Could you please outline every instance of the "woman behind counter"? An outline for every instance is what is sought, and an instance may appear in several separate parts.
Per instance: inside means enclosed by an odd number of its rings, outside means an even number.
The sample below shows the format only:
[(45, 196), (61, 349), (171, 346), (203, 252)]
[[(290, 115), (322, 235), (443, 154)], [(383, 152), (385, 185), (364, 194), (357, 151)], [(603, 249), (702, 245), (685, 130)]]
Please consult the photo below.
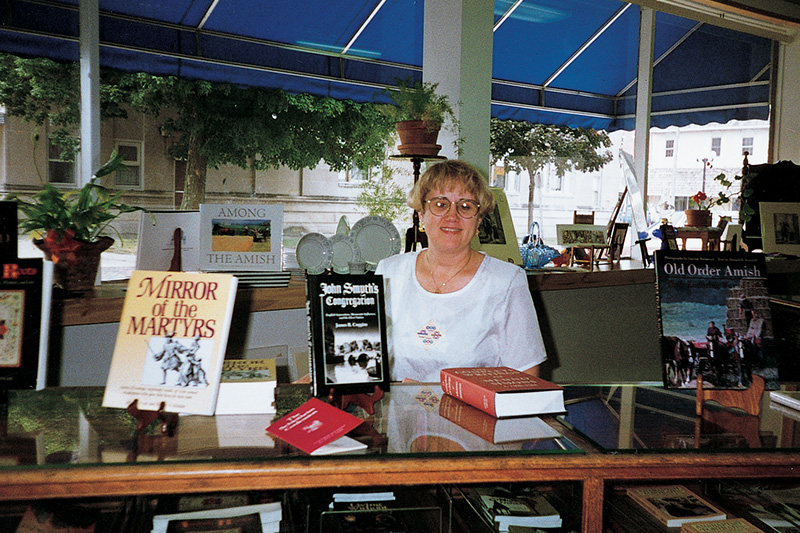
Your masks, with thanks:
[(392, 256), (381, 261), (375, 272), (384, 276), (386, 287), (387, 331), (389, 342), (390, 375), (393, 381), (411, 380), (438, 382), (442, 368), (477, 366), (508, 366), (538, 376), (538, 366), (546, 357), (545, 350), (524, 269), (470, 249), (470, 242), (485, 215), (495, 207), (493, 195), (476, 168), (462, 161), (448, 160), (433, 164), (425, 171), (409, 194), (408, 205), (419, 213), (421, 224), (428, 237), (428, 248), (415, 252)]

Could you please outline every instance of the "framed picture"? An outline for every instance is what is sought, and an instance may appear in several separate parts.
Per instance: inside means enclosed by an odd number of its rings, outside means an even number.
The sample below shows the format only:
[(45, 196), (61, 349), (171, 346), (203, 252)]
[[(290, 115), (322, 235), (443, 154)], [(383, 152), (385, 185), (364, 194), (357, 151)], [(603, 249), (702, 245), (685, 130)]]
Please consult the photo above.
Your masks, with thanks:
[(626, 223), (615, 222), (612, 230), (610, 242), (609, 256), (612, 261), (620, 261), (629, 225)]
[(574, 224), (557, 224), (557, 244), (564, 247), (580, 247), (603, 246), (607, 245), (606, 226), (602, 225)]
[(774, 252), (792, 255), (800, 255), (800, 203), (784, 202), (761, 202), (759, 205), (761, 226), (762, 248), (764, 252)]
[(488, 213), (479, 226), (478, 234), (471, 240), (471, 247), (478, 251), (483, 251), (496, 258), (522, 266), (521, 256), (508, 201), (503, 188), (490, 187), (495, 199), (495, 207), (493, 212)]

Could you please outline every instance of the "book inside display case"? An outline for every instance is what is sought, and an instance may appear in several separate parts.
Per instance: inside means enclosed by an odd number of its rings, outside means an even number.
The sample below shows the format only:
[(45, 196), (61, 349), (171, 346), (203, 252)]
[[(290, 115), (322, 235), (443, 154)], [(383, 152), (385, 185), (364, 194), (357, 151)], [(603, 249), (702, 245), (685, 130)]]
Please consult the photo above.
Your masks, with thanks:
[[(563, 524), (548, 531), (612, 531), (614, 517), (639, 517), (618, 501), (628, 488), (655, 485), (684, 485), (723, 509), (731, 517), (749, 519), (779, 508), (770, 500), (779, 497), (788, 502), (777, 515), (791, 527), (796, 486), (800, 485), (800, 422), (771, 406), (768, 393), (763, 396), (760, 416), (753, 416), (708, 403), (702, 417), (695, 416), (695, 399), (689, 391), (667, 390), (657, 384), (565, 385), (566, 413), (538, 417), (548, 429), (500, 439), (492, 423), (480, 430), (461, 419), (470, 409), (454, 409), (437, 384), (392, 384), (371, 415), (351, 406), (349, 410), (366, 421), (347, 435), (365, 445), (360, 451), (313, 457), (266, 433), (267, 426), (309, 399), (308, 386), (277, 386), (275, 414), (180, 416), (174, 435), (162, 434), (156, 426), (136, 433), (136, 421), (122, 409), (102, 408), (102, 388), (57, 388), (40, 391), (11, 391), (4, 406), (0, 438), (0, 510), (4, 525), (20, 519), (29, 506), (51, 502), (99, 511), (103, 524), (157, 513), (167, 500), (185, 496), (259, 494), (281, 502), (283, 513), (277, 531), (304, 531), (311, 524), (338, 522), (350, 532), (366, 514), (357, 514), (354, 520), (331, 504), (333, 493), (361, 493), (378, 489), (394, 494), (399, 516), (435, 525), (433, 531), (499, 531), (498, 524), (477, 515), (479, 509), (470, 495), (476, 486), (498, 490), (545, 491)], [(368, 513), (376, 509), (370, 504), (349, 511)], [(132, 531), (151, 531), (148, 524)]]

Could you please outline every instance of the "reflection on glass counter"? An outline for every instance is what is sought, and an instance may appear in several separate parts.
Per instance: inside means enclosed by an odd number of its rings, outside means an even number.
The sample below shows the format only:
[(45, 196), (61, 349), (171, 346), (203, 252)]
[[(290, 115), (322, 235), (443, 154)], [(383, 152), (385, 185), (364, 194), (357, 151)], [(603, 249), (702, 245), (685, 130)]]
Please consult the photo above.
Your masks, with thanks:
[[(180, 416), (175, 436), (162, 435), (157, 422), (140, 433), (135, 432), (136, 420), (121, 409), (109, 409), (101, 406), (103, 391), (98, 388), (47, 389), (43, 391), (11, 391), (0, 433), (0, 467), (44, 464), (149, 462), (154, 461), (188, 461), (262, 459), (303, 456), (302, 452), (266, 433), (265, 428), (275, 419), (308, 399), (308, 388), (289, 388), (290, 394), (275, 394), (288, 404), (278, 407), (278, 415)], [(513, 454), (552, 453), (581, 453), (576, 445), (560, 433), (565, 429), (552, 418), (549, 423), (537, 417), (517, 419), (514, 428), (501, 431), (492, 425), (499, 420), (469, 412), (465, 418), (482, 422), (477, 426), (470, 426), (454, 416), (450, 398), (443, 402), (443, 394), (438, 384), (420, 385), (396, 384), (376, 406), (374, 415), (370, 415), (357, 408), (347, 408), (366, 421), (348, 435), (368, 445), (360, 454), (426, 454), (484, 452), (488, 451)]]
[(759, 416), (750, 415), (740, 410), (727, 408), (713, 402), (705, 402), (702, 418), (695, 415), (696, 391), (668, 390), (658, 385), (582, 385), (565, 387), (566, 414), (559, 419), (606, 451), (631, 452), (649, 451), (653, 452), (702, 450), (703, 451), (791, 449), (800, 448), (800, 436), (793, 420), (772, 408), (767, 394), (762, 400), (762, 408)]

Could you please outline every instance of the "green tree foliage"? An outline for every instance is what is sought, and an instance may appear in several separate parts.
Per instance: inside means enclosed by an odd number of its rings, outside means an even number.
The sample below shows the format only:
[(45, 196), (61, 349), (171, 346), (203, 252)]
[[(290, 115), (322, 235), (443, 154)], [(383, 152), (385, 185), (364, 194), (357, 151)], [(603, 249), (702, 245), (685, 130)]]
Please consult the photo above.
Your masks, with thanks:
[(412, 211), (406, 204), (406, 191), (393, 181), (396, 170), (384, 163), (381, 167), (381, 171), (369, 177), (362, 185), (362, 190), (356, 200), (358, 206), (364, 209), (369, 216), (382, 216), (393, 222), (397, 220), (405, 220)]
[(493, 161), (502, 161), (506, 169), (517, 171), (527, 170), (530, 176), (528, 222), (529, 227), (533, 220), (534, 191), (540, 178), (540, 171), (548, 164), (553, 165), (558, 175), (562, 176), (568, 171), (592, 172), (598, 170), (614, 158), (609, 149), (612, 142), (605, 132), (584, 128), (573, 128), (542, 124), (535, 124), (523, 121), (502, 120), (492, 118), (490, 129), (490, 150)]
[[(101, 117), (125, 116), (126, 105), (159, 119), (162, 132), (173, 137), (170, 155), (187, 160), (187, 172), (182, 209), (195, 209), (205, 200), (206, 168), (229, 164), (260, 170), (287, 166), (293, 169), (312, 168), (323, 161), (336, 171), (353, 167), (370, 168), (382, 163), (386, 143), (393, 131), (393, 123), (379, 112), (375, 104), (365, 104), (322, 97), (178, 78), (101, 69)], [(12, 81), (0, 81), (0, 103), (6, 105), (8, 113), (42, 125), (46, 119), (53, 125), (73, 128), (79, 124), (79, 77), (77, 64), (60, 64), (40, 59), (30, 60), (1, 55), (2, 65)]]

